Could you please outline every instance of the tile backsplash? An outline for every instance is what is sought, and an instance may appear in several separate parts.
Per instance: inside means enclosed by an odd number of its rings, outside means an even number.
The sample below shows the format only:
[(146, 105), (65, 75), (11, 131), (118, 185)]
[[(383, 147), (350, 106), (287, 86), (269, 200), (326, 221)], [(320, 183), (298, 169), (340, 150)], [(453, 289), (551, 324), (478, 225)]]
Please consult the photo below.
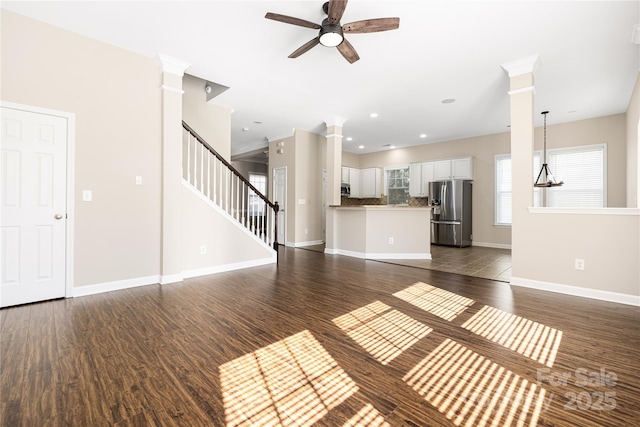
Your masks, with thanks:
[[(374, 205), (387, 205), (387, 196), (382, 196), (379, 198), (362, 198), (364, 199), (357, 198), (341, 197), (341, 206), (351, 206)], [(409, 197), (409, 206), (420, 207), (428, 206), (428, 198), (424, 197)]]

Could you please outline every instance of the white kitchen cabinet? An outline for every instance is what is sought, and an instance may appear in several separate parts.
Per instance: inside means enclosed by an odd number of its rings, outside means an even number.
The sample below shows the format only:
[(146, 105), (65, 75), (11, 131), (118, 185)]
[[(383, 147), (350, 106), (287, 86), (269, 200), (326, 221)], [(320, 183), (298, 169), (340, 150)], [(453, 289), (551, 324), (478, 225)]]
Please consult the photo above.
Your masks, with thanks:
[(350, 195), (351, 198), (361, 198), (361, 170), (354, 168), (349, 168), (349, 173)]
[(451, 160), (441, 160), (439, 161), (432, 162), (434, 167), (434, 181), (443, 180), (447, 180), (451, 179)]
[(350, 183), (349, 178), (349, 170), (350, 168), (346, 166), (342, 166), (341, 171), (341, 182), (347, 184), (349, 184)]
[(434, 166), (433, 181), (455, 179), (473, 179), (473, 157), (465, 157), (463, 158), (457, 158), (432, 162)]
[(381, 179), (381, 168), (366, 168), (361, 170), (360, 171), (360, 198), (379, 198), (381, 194), (381, 187), (380, 183)]
[(434, 162), (426, 162), (424, 163), (415, 163), (410, 165), (410, 172), (409, 193), (411, 197), (428, 197), (429, 187), (429, 182), (434, 181)]
[(452, 179), (473, 179), (473, 163), (471, 157), (465, 157), (467, 158), (451, 159), (451, 173)]

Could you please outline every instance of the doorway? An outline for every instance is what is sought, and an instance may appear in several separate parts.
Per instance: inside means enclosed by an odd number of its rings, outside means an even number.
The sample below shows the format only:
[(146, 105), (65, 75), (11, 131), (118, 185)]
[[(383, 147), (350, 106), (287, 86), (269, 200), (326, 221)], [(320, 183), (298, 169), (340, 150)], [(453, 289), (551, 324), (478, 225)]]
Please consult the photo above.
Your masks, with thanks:
[(69, 218), (72, 204), (70, 186), (72, 179), (70, 168), (73, 150), (74, 118), (73, 114), (2, 102), (2, 122), (1, 120), (2, 181), (0, 200), (2, 210), (0, 246), (2, 250), (0, 289), (0, 307), (4, 307), (64, 297), (72, 294), (72, 224)]

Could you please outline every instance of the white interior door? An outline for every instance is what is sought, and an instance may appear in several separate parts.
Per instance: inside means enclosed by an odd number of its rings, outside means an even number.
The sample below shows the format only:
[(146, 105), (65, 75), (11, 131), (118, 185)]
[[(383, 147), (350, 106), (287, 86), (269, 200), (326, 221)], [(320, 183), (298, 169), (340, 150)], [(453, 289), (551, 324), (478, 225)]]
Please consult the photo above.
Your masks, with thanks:
[(274, 168), (273, 175), (274, 202), (278, 202), (280, 209), (278, 213), (278, 220), (277, 224), (278, 230), (278, 234), (277, 238), (279, 243), (283, 245), (286, 243), (286, 207), (286, 194), (287, 190), (286, 181), (286, 167), (279, 168)]
[(3, 106), (1, 117), (1, 189), (0, 202), (2, 207), (0, 246), (0, 303), (2, 307), (62, 297), (66, 295), (66, 206), (67, 118), (21, 110)]

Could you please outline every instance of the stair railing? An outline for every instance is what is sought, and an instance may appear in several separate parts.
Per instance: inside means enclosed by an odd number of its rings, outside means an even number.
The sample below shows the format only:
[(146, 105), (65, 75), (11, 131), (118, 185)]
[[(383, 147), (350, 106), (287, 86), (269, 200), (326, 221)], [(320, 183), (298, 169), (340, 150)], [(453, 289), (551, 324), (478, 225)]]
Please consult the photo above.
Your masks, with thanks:
[(278, 216), (279, 206), (277, 202), (272, 202), (253, 185), (234, 167), (214, 149), (187, 124), (183, 120), (183, 178), (242, 225), (270, 246), (278, 253)]

